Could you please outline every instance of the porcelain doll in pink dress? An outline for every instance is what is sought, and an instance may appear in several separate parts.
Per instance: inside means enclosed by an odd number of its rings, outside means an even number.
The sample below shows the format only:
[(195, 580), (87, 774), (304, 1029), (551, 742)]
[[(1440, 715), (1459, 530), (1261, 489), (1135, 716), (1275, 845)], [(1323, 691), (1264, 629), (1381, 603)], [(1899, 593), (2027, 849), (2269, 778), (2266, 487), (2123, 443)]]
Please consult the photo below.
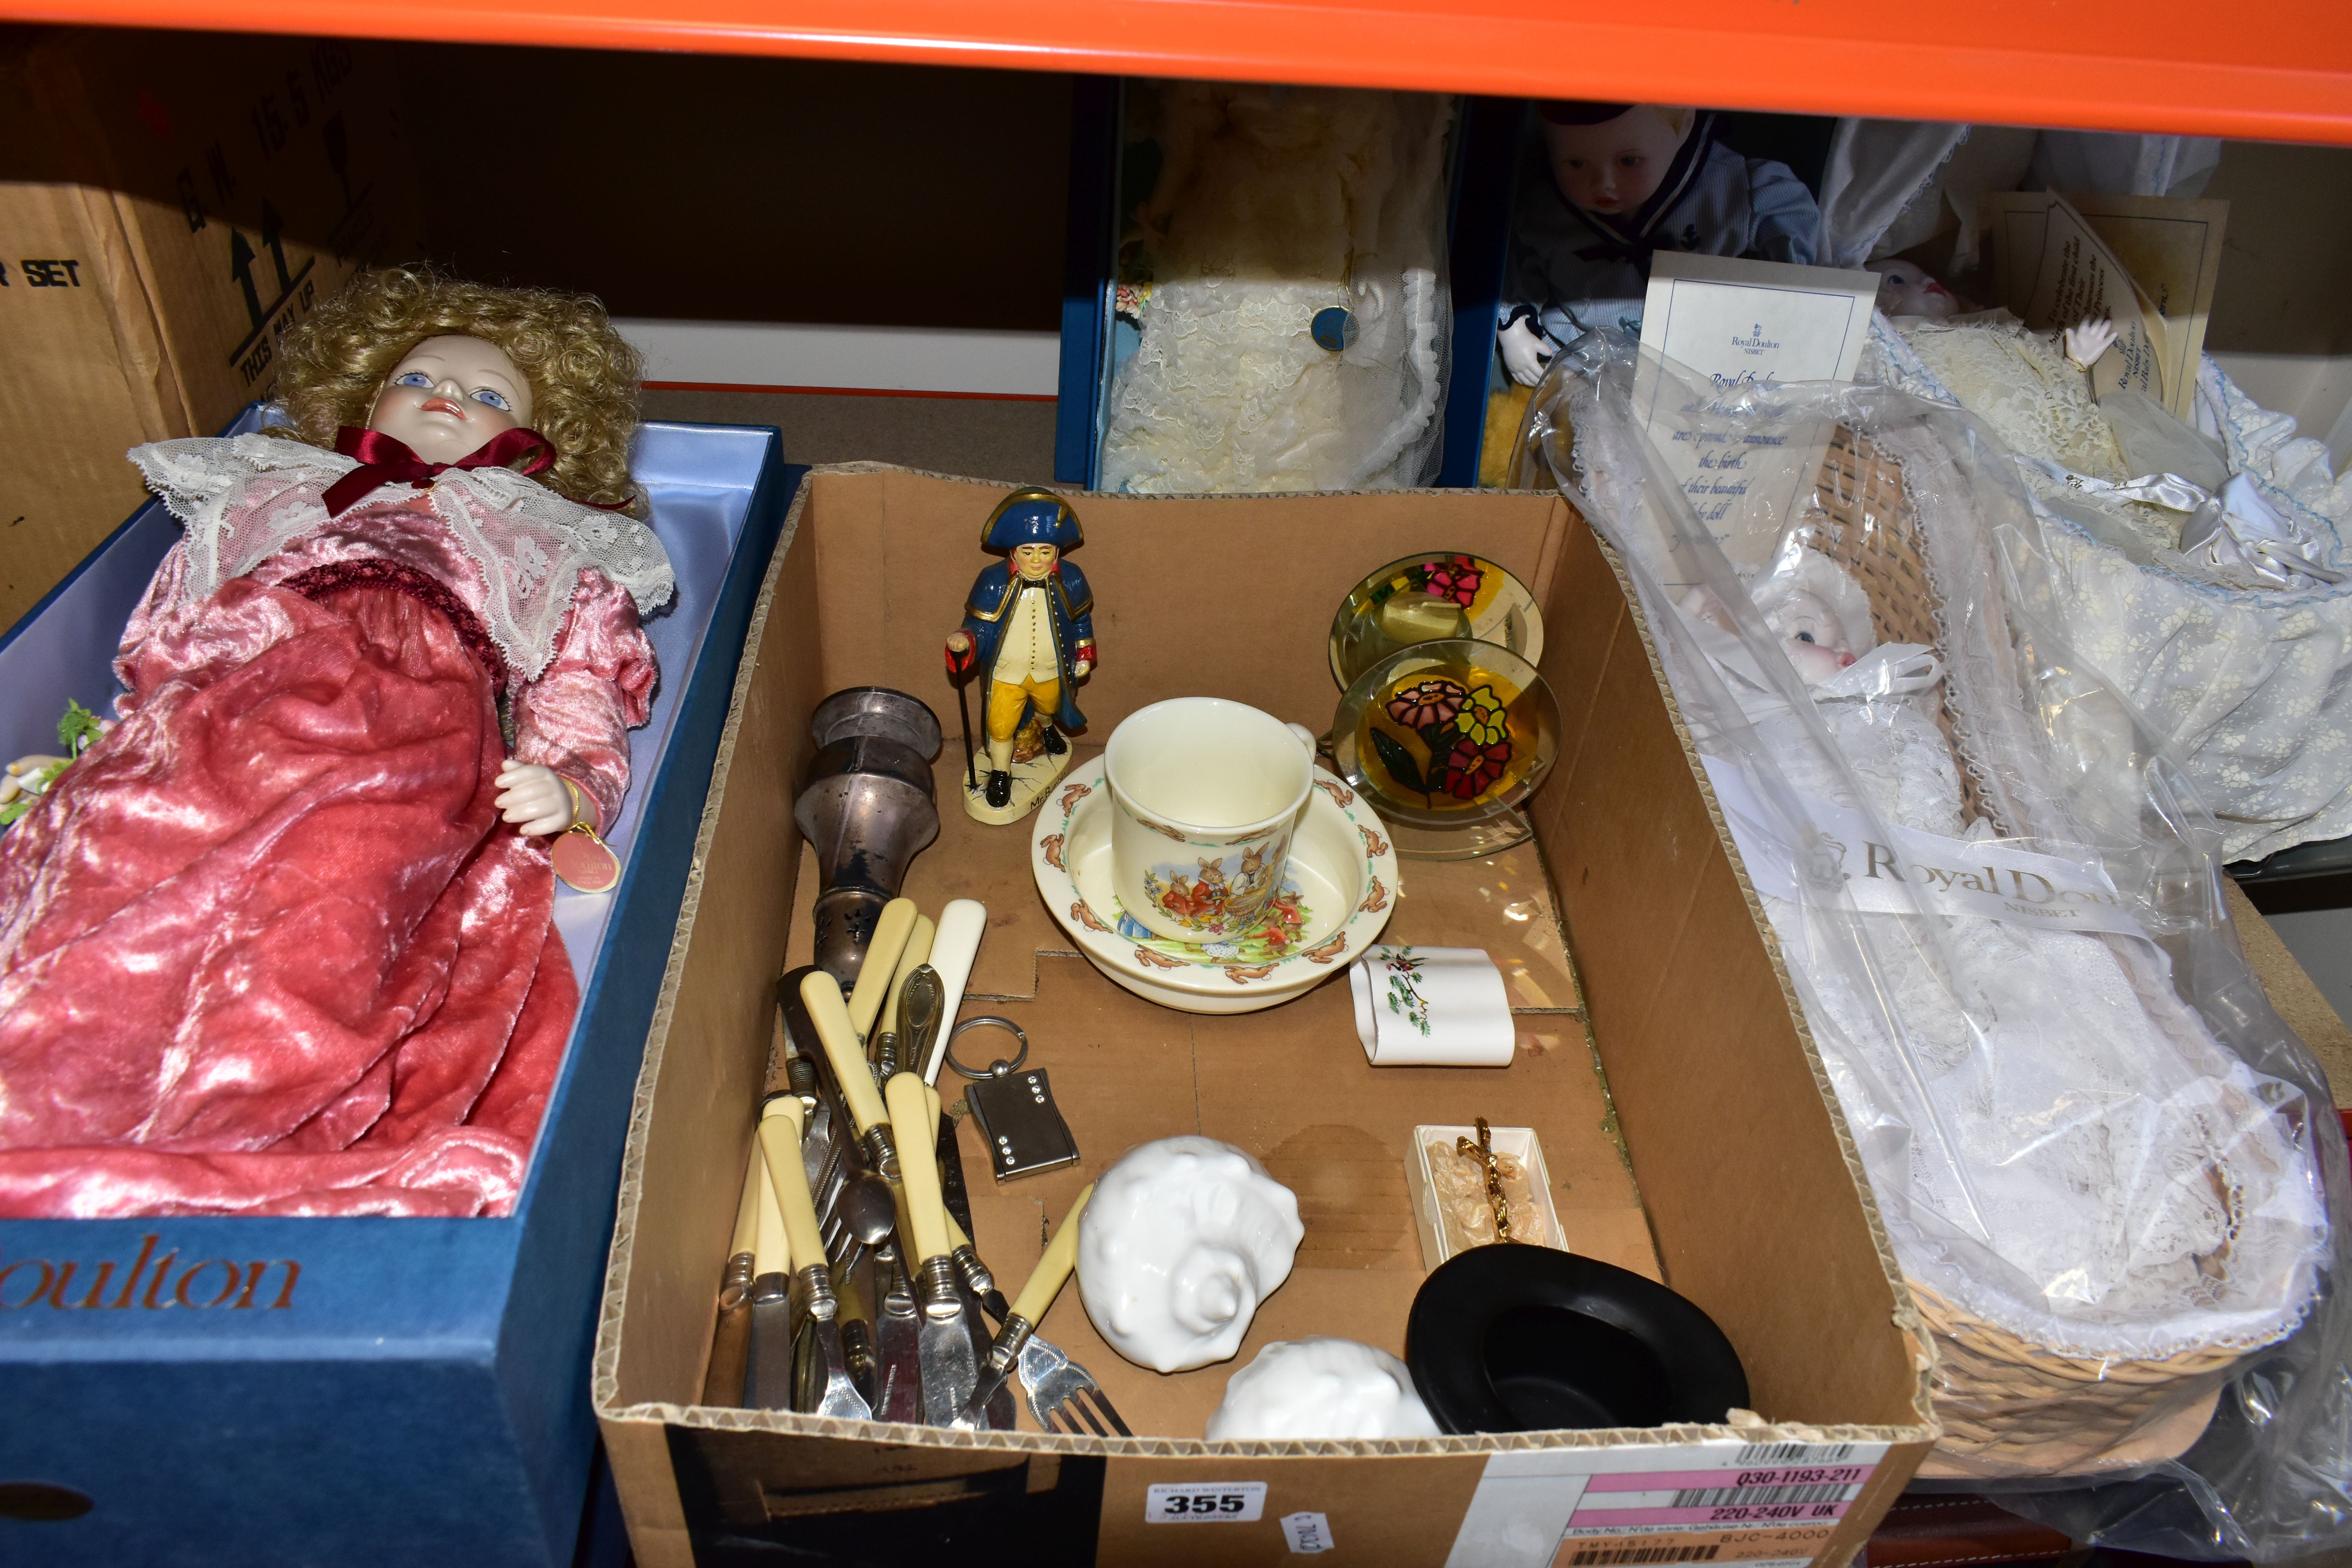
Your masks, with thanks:
[(573, 972), (552, 922), (551, 836), (612, 822), (628, 783), (627, 730), (646, 721), (657, 668), (639, 619), (669, 598), (673, 575), (626, 471), (638, 362), (593, 300), (535, 290), (495, 289), (397, 268), (360, 278), (289, 336), (278, 392), (290, 430), (146, 445), (131, 457), (184, 527), (121, 637), (117, 721), (0, 840), (0, 1215), (212, 1213), (467, 1215), (504, 1213), (513, 1204), (579, 1001)]

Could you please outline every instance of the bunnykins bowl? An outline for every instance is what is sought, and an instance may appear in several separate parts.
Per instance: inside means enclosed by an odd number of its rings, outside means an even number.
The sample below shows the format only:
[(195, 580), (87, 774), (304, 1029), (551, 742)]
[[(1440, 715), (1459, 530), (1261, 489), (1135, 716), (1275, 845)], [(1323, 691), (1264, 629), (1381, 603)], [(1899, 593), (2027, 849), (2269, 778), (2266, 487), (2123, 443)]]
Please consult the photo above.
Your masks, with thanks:
[[(1250, 922), (1194, 943), (1162, 937), (1130, 919), (1112, 886), (1111, 805), (1099, 757), (1071, 771), (1041, 811), (1031, 844), (1032, 872), (1049, 910), (1091, 963), (1124, 988), (1158, 1004), (1194, 1013), (1244, 1013), (1276, 1005), (1339, 973), (1381, 935), (1396, 901), (1399, 868), (1390, 834), (1357, 792), (1317, 768), (1280, 885)], [(1213, 925), (1227, 879), (1210, 868), (1172, 881), (1167, 894)]]

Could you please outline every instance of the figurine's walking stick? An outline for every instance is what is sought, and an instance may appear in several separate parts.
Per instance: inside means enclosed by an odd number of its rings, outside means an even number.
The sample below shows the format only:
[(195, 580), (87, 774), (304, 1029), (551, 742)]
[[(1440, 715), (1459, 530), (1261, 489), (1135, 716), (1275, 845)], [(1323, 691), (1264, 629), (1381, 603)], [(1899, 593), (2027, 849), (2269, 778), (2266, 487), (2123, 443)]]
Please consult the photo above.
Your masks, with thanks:
[(967, 764), (967, 790), (977, 791), (978, 787), (966, 689), (966, 680), (951, 669), (950, 679), (958, 693), (960, 720)]

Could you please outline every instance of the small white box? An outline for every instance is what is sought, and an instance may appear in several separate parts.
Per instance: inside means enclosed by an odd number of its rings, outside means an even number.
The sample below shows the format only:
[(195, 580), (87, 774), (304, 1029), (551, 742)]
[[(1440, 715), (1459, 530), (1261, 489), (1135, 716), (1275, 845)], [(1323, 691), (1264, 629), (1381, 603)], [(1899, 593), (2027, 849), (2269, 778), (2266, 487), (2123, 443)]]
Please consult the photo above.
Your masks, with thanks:
[[(1457, 1226), (1449, 1228), (1439, 1205), (1439, 1183), (1432, 1164), (1431, 1144), (1452, 1152), (1458, 1138), (1478, 1141), (1475, 1125), (1423, 1125), (1412, 1128), (1413, 1154), (1406, 1163), (1406, 1173), (1425, 1268), (1433, 1270), (1454, 1254), (1475, 1244)], [(1544, 1234), (1538, 1244), (1569, 1251), (1551, 1194), (1549, 1179), (1538, 1136), (1530, 1127), (1490, 1127), (1491, 1146), (1496, 1154), (1511, 1157), (1526, 1164), (1530, 1197), (1540, 1217)]]

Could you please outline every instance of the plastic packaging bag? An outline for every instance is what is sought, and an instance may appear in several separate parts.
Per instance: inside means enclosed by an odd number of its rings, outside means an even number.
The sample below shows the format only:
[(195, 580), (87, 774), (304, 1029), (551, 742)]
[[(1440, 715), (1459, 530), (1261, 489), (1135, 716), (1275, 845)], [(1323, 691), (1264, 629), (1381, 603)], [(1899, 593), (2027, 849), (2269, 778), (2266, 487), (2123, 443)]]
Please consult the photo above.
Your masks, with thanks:
[(1534, 400), (1518, 458), (1521, 482), (1554, 481), (1617, 549), (1645, 613), (1656, 653), (1762, 908), (1937, 1352), (1936, 1405), (1947, 1435), (1922, 1473), (1964, 1480), (2087, 1539), (2181, 1556), (2283, 1558), (2352, 1539), (2352, 1317), (2336, 1299), (2347, 1239), (2326, 1221), (2347, 1200), (2345, 1149), (2318, 1067), (2271, 1008), (2244, 963), (2220, 894), (2216, 826), (2126, 703), (2073, 656), (2052, 620), (2052, 566), (2013, 464), (1969, 416), (1877, 385), (1708, 386), (1613, 334), (1592, 333), (1562, 355)]
[(1979, 414), (2013, 453), (2063, 596), (2058, 611), (2074, 655), (2115, 683), (2165, 742), (2222, 826), (2224, 859), (2258, 859), (2301, 843), (2352, 834), (2352, 775), (2343, 762), (2352, 740), (2352, 562), (2339, 538), (2352, 506), (2316, 442), (2291, 439), (2294, 421), (2259, 410), (2207, 357), (2200, 377), (2194, 429), (2143, 399), (2114, 395), (2092, 404), (2081, 378), (2048, 340), (1999, 312), (1938, 323), (1874, 321), (1860, 376)]

